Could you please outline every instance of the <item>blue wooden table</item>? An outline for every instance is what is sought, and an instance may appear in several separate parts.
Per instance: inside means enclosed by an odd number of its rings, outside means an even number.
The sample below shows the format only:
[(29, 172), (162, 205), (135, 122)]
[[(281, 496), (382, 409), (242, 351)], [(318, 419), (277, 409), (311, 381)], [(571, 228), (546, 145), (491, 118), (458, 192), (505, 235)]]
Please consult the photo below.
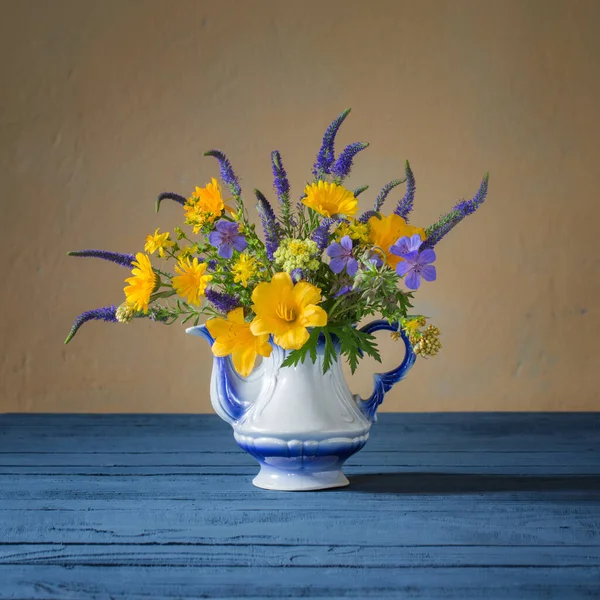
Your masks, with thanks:
[(236, 448), (229, 427), (213, 416), (159, 415), (0, 415), (0, 598), (70, 599), (275, 598), (454, 598), (459, 599), (600, 598), (600, 414), (382, 414), (366, 447), (347, 464), (351, 487), (321, 492), (290, 493), (265, 491), (252, 487), (249, 479), (258, 470), (252, 458)]

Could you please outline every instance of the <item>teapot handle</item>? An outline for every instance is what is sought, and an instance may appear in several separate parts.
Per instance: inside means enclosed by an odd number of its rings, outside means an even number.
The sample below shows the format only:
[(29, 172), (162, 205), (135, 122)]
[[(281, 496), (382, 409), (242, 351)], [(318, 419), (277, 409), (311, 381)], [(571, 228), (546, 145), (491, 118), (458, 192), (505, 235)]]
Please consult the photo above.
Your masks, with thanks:
[(401, 364), (396, 368), (384, 373), (376, 373), (373, 375), (374, 383), (374, 390), (371, 396), (367, 399), (361, 399), (358, 395), (359, 406), (363, 414), (371, 421), (376, 421), (376, 412), (379, 406), (383, 401), (385, 395), (393, 386), (404, 378), (410, 369), (415, 364), (416, 357), (411, 343), (403, 329), (396, 323), (393, 324), (385, 320), (376, 320), (360, 328), (360, 331), (370, 334), (380, 330), (385, 330), (399, 333), (404, 342), (406, 351), (405, 356)]

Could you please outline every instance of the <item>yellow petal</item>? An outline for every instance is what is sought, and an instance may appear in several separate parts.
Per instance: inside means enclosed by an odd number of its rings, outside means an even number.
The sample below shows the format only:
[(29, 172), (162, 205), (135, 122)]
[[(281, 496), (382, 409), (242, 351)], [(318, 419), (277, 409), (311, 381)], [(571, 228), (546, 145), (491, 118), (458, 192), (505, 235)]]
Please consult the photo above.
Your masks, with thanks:
[(235, 343), (233, 339), (221, 338), (215, 341), (211, 347), (211, 350), (215, 356), (219, 357), (223, 357), (231, 354), (234, 349)]
[(305, 281), (301, 281), (296, 284), (293, 290), (293, 297), (297, 307), (301, 310), (309, 304), (316, 304), (321, 301), (321, 290), (317, 287)]
[(269, 357), (272, 352), (272, 347), (269, 341), (269, 335), (260, 335), (262, 336), (257, 336), (257, 340), (256, 345), (257, 353), (264, 357)]
[(256, 360), (257, 354), (254, 347), (241, 347), (235, 349), (232, 353), (232, 360), (235, 370), (244, 377), (246, 377), (253, 371)]
[(292, 327), (280, 335), (274, 337), (275, 342), (284, 349), (289, 350), (295, 350), (301, 348), (308, 339), (309, 338), (309, 334), (306, 328), (300, 326), (298, 327)]
[(208, 320), (205, 325), (212, 337), (215, 338), (228, 335), (228, 334), (231, 329), (231, 323), (221, 318), (216, 317)]
[(244, 315), (244, 311), (242, 307), (238, 307), (227, 314), (227, 318), (230, 322), (242, 325), (245, 323)]
[(302, 325), (306, 327), (324, 327), (327, 323), (327, 314), (325, 310), (318, 306), (310, 305), (303, 310), (299, 320)]

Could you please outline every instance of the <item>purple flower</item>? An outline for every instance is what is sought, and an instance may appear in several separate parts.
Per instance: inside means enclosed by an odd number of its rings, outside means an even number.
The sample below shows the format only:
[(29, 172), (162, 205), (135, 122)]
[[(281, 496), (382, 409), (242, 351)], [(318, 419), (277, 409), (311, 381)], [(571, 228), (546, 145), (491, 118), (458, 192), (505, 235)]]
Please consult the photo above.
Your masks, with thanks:
[(350, 109), (347, 109), (338, 116), (330, 125), (325, 132), (321, 147), (318, 154), (313, 167), (313, 174), (315, 178), (319, 178), (325, 174), (329, 174), (332, 165), (334, 161), (334, 144), (336, 135), (339, 128), (350, 112)]
[(352, 239), (348, 236), (344, 236), (339, 243), (335, 242), (328, 247), (326, 252), (331, 259), (329, 266), (334, 273), (339, 274), (345, 269), (348, 275), (353, 276), (357, 273), (358, 265), (357, 261), (352, 255)]
[(278, 249), (283, 234), (281, 226), (278, 222), (275, 214), (271, 205), (264, 195), (259, 190), (254, 190), (258, 202), (256, 207), (261, 219), (265, 237), (265, 243), (268, 260), (273, 260), (275, 251)]
[(155, 209), (158, 214), (159, 208), (162, 201), (166, 199), (169, 199), (174, 201), (181, 205), (185, 205), (186, 201), (185, 197), (175, 193), (169, 192), (162, 192), (157, 198), (155, 202)]
[(215, 229), (209, 235), (209, 243), (218, 248), (218, 253), (220, 257), (227, 259), (233, 258), (233, 249), (242, 252), (249, 245), (243, 236), (239, 234), (239, 224), (222, 219), (216, 222)]
[(405, 237), (399, 239), (390, 249), (391, 253), (399, 256), (403, 259), (396, 267), (396, 272), (400, 277), (405, 276), (405, 284), (408, 289), (415, 290), (419, 288), (421, 277), (426, 281), (434, 281), (436, 278), (436, 269), (432, 264), (436, 259), (435, 252), (431, 249), (425, 249), (419, 252), (422, 242), (418, 234), (414, 234), (411, 238)]
[(382, 206), (388, 195), (391, 190), (402, 183), (406, 180), (400, 179), (398, 180), (393, 180), (385, 185), (380, 192), (377, 197), (374, 204), (374, 211), (378, 212), (381, 211)]
[(67, 253), (69, 256), (82, 257), (94, 257), (109, 261), (129, 269), (132, 267), (132, 263), (135, 259), (135, 256), (131, 254), (123, 254), (114, 252), (99, 250), (83, 250), (79, 251), (71, 251)]
[(334, 295), (336, 298), (347, 294), (352, 291), (352, 286), (350, 285), (342, 285), (340, 288)]
[(205, 292), (206, 298), (214, 305), (216, 309), (225, 314), (240, 306), (240, 302), (237, 296), (219, 292), (208, 287)]
[(352, 168), (355, 155), (359, 152), (367, 148), (369, 144), (365, 142), (357, 142), (347, 146), (341, 153), (332, 168), (332, 174), (336, 177), (342, 179), (348, 176)]
[(332, 218), (325, 218), (317, 228), (313, 231), (312, 235), (312, 239), (317, 245), (319, 252), (323, 252), (329, 240), (329, 231), (332, 225), (336, 220)]
[(427, 238), (424, 244), (425, 248), (432, 248), (460, 222), (466, 217), (475, 212), (484, 201), (487, 195), (488, 187), (488, 174), (486, 174), (475, 197), (471, 200), (458, 202), (451, 211), (442, 217), (435, 223), (426, 229)]
[(394, 212), (398, 215), (408, 221), (408, 216), (412, 210), (415, 196), (416, 186), (414, 176), (408, 161), (406, 161), (405, 168), (407, 186), (404, 197), (399, 201)]
[(365, 254), (365, 259), (371, 262), (375, 267), (379, 268), (383, 265), (383, 261), (378, 251), (372, 250), (367, 250)]
[(69, 342), (75, 335), (81, 326), (88, 321), (93, 320), (102, 320), (108, 322), (118, 322), (116, 316), (116, 307), (113, 305), (110, 306), (91, 310), (85, 312), (78, 316), (73, 324), (69, 333), (65, 340), (65, 344)]
[(215, 157), (219, 161), (221, 178), (224, 183), (228, 185), (233, 195), (238, 199), (241, 195), (241, 188), (239, 184), (239, 181), (233, 170), (229, 161), (223, 153), (217, 150), (210, 150), (203, 155)]
[(302, 269), (298, 268), (292, 270), (291, 275), (290, 273), (293, 283), (297, 283), (302, 280), (304, 279), (304, 273)]

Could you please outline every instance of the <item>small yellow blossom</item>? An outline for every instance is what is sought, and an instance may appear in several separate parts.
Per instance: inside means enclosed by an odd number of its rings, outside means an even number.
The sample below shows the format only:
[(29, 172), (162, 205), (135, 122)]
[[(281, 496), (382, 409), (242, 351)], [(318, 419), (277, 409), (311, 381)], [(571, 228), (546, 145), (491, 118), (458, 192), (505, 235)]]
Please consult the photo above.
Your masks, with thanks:
[(136, 253), (136, 261), (133, 261), (132, 277), (125, 279), (125, 282), (130, 284), (124, 288), (127, 303), (135, 307), (136, 310), (142, 311), (147, 314), (151, 294), (159, 288), (160, 284), (160, 279), (153, 269), (149, 257), (142, 253)]
[(255, 258), (250, 256), (246, 253), (242, 253), (236, 262), (232, 265), (231, 269), (234, 276), (234, 283), (240, 283), (244, 288), (248, 286), (248, 282), (257, 272), (258, 266)]
[(358, 202), (352, 192), (343, 186), (333, 183), (322, 181), (317, 181), (319, 182), (307, 185), (304, 192), (305, 196), (302, 200), (303, 203), (325, 217), (331, 217), (335, 215), (340, 214), (350, 217), (355, 215), (358, 210)]
[(216, 179), (212, 178), (210, 182), (204, 188), (196, 187), (190, 198), (187, 201), (184, 207), (186, 224), (193, 226), (194, 233), (198, 233), (205, 224), (210, 224), (220, 217), (225, 209), (230, 210), (225, 204), (223, 200), (220, 186)]
[(164, 258), (165, 252), (165, 248), (171, 248), (175, 246), (175, 243), (169, 239), (169, 232), (159, 234), (159, 229), (157, 228), (154, 233), (147, 236), (144, 250), (152, 254), (157, 251), (160, 258)]
[(335, 231), (335, 237), (338, 242), (342, 237), (347, 236), (362, 243), (367, 243), (369, 240), (369, 225), (366, 223), (361, 223), (355, 220), (351, 222), (342, 221)]
[(281, 241), (278, 249), (274, 253), (275, 263), (285, 271), (289, 273), (296, 269), (315, 270), (319, 268), (320, 263), (317, 258), (318, 252), (318, 246), (314, 241), (297, 239), (286, 238)]
[(181, 261), (193, 257), (197, 252), (197, 248), (195, 244), (191, 246), (187, 246), (180, 249), (176, 256), (179, 261)]
[(321, 300), (321, 290), (315, 286), (305, 281), (301, 281), (294, 285), (289, 273), (281, 272), (275, 274), (270, 282), (264, 282), (257, 285), (252, 294), (253, 309), (256, 315), (250, 326), (251, 331), (255, 335), (273, 334), (275, 343), (287, 350), (300, 349), (309, 338), (308, 327), (324, 327), (327, 323), (327, 313), (317, 305)]
[(405, 236), (411, 237), (415, 233), (419, 235), (423, 241), (427, 238), (424, 229), (418, 228), (408, 224), (403, 218), (393, 213), (380, 219), (374, 216), (370, 218), (368, 222), (370, 230), (369, 233), (369, 241), (382, 250), (385, 254), (386, 264), (392, 268), (395, 268), (399, 261), (404, 259), (390, 252), (390, 247), (395, 244), (398, 239)]
[(212, 275), (204, 275), (207, 267), (207, 263), (199, 263), (197, 258), (193, 258), (193, 262), (188, 258), (179, 262), (175, 267), (176, 272), (181, 275), (172, 278), (172, 286), (176, 293), (182, 297), (186, 298), (188, 303), (199, 306), (201, 302), (200, 299), (204, 295), (207, 284), (213, 279)]
[(442, 346), (438, 338), (440, 334), (440, 330), (436, 327), (430, 324), (421, 334), (419, 341), (413, 346), (415, 354), (425, 357), (430, 357), (436, 355), (440, 350)]
[(221, 357), (231, 355), (233, 364), (237, 372), (245, 378), (253, 371), (257, 356), (269, 357), (272, 351), (272, 347), (270, 343), (268, 334), (255, 335), (251, 332), (250, 323), (245, 322), (243, 308), (239, 307), (229, 312), (226, 320), (222, 318), (211, 318), (206, 323), (206, 327), (215, 340), (212, 346), (213, 355)]

